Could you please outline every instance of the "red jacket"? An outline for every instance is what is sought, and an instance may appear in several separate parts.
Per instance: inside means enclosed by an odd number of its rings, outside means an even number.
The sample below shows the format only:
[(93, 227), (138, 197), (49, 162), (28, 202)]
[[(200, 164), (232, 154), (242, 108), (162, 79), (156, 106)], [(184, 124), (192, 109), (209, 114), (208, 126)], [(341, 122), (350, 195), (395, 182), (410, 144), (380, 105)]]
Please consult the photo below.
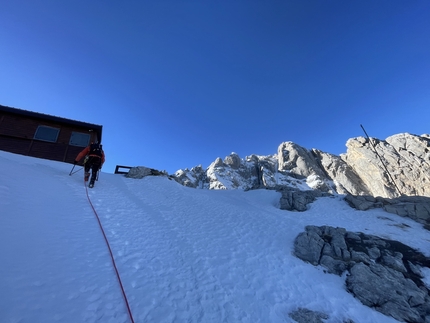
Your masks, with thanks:
[[(87, 155), (91, 157), (100, 157), (100, 156), (93, 154), (89, 154), (90, 150), (90, 146), (87, 146), (86, 148), (79, 153), (75, 160), (79, 162), (83, 157)], [(102, 166), (105, 161), (105, 155), (103, 150), (101, 150), (102, 154), (101, 159), (101, 164)]]

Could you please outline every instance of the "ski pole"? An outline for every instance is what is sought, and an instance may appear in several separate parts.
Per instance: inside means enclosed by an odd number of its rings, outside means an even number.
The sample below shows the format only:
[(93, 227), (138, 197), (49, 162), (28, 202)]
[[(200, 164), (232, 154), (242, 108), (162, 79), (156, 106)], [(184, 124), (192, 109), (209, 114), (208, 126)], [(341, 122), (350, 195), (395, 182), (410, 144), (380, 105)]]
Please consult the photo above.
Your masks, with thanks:
[(72, 172), (72, 170), (69, 175), (71, 176), (72, 175), (78, 172), (84, 168), (82, 167), (76, 171)]
[(69, 176), (71, 176), (74, 169), (76, 165), (73, 165), (73, 166), (69, 174)]

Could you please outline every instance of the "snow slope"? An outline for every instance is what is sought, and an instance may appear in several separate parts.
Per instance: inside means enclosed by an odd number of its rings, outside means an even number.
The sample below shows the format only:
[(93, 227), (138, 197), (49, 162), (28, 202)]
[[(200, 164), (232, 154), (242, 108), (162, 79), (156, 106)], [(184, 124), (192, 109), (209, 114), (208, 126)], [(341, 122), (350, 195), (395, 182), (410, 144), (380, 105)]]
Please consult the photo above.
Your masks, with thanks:
[[(318, 199), (305, 213), (278, 210), (279, 193), (266, 190), (245, 191), (237, 190), (200, 190), (184, 187), (164, 177), (147, 177), (141, 180), (128, 179), (120, 175), (102, 173), (95, 187), (89, 190), (89, 196), (100, 218), (114, 254), (135, 322), (294, 322), (287, 314), (300, 307), (327, 313), (330, 317), (326, 322), (340, 322), (350, 318), (356, 323), (372, 322), (385, 323), (397, 321), (363, 305), (344, 289), (344, 278), (324, 273), (323, 269), (303, 262), (292, 255), (294, 238), (309, 224), (339, 226), (351, 231), (359, 231), (401, 241), (430, 255), (430, 235), (416, 222), (377, 210), (362, 212), (351, 209), (339, 197)], [(69, 177), (72, 165), (0, 152), (0, 323), (60, 322), (64, 323), (97, 322), (125, 323), (130, 321), (104, 238), (87, 198), (81, 171)], [(405, 222), (410, 228), (396, 227)], [(430, 273), (426, 271), (426, 280), (430, 283)]]

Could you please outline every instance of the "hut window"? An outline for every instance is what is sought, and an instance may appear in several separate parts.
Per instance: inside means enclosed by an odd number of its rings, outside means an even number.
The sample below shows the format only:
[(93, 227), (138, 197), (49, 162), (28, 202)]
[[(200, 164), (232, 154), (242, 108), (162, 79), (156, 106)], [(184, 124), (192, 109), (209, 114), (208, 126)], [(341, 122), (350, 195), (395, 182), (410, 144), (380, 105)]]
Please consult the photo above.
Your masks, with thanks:
[(90, 138), (90, 134), (86, 133), (72, 132), (71, 137), (69, 143), (69, 145), (83, 147), (85, 147), (89, 145)]
[(34, 139), (51, 142), (56, 142), (57, 140), (60, 129), (46, 126), (38, 126), (34, 136)]

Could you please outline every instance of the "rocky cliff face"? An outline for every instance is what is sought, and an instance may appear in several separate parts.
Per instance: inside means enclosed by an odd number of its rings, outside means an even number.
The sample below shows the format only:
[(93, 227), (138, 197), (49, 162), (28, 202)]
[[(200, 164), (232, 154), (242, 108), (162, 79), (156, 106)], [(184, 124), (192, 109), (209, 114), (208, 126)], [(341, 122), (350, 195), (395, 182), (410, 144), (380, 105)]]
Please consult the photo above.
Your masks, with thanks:
[(389, 198), (406, 195), (430, 196), (430, 135), (424, 135), (420, 136), (404, 133), (389, 137), (385, 140), (371, 139), (370, 141), (362, 137), (351, 139), (347, 142), (347, 153), (341, 157), (360, 177), (373, 196), (379, 196)]
[(284, 142), (278, 147), (277, 154), (269, 156), (250, 155), (242, 159), (235, 152), (223, 159), (217, 158), (205, 171), (200, 165), (191, 169), (179, 170), (173, 175), (177, 181), (186, 186), (198, 188), (215, 189), (225, 189), (290, 188), (302, 190), (318, 190), (322, 192), (392, 198), (402, 195), (409, 195), (430, 196), (430, 135), (424, 135), (420, 136), (404, 133), (389, 137), (385, 140), (371, 139), (360, 137), (354, 138), (347, 141), (347, 153), (340, 156), (333, 155), (316, 149), (309, 150), (291, 142)]

